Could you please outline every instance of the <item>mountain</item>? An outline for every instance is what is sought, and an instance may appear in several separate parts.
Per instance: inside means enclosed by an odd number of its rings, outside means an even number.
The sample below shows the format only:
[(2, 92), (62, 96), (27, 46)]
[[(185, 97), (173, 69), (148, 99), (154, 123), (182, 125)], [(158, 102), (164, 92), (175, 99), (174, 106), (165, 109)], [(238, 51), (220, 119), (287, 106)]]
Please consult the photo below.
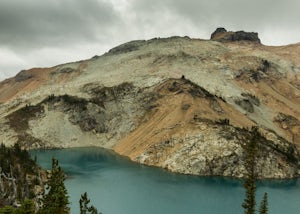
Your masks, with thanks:
[(258, 142), (259, 150), (257, 154), (257, 173), (260, 178), (290, 178), (299, 176), (300, 144), (300, 43), (286, 46), (272, 47), (261, 44), (257, 34), (242, 31), (232, 32), (219, 28), (212, 35), (211, 40), (193, 39), (185, 37), (158, 38), (128, 42), (110, 50), (102, 56), (95, 56), (90, 59), (48, 68), (36, 68), (22, 71), (14, 77), (0, 82), (0, 143), (11, 145), (18, 142), (27, 148), (58, 148), (98, 146), (110, 149), (139, 163), (161, 167), (172, 171), (186, 174), (243, 177), (245, 172), (244, 163), (245, 145), (251, 137), (251, 126), (258, 126), (261, 136)]

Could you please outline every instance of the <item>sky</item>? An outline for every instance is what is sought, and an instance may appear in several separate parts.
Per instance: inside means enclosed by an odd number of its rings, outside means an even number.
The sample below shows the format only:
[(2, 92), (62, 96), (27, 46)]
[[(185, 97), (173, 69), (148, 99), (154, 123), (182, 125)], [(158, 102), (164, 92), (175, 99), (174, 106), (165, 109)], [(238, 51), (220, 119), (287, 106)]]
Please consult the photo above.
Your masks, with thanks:
[(218, 27), (224, 27), (230, 31), (242, 30), (252, 32), (258, 32), (262, 43), (266, 45), (284, 45), (300, 42), (299, 14), (300, 0), (41, 0), (0, 0), (0, 80), (13, 76), (23, 69), (29, 69), (33, 67), (49, 67), (64, 63), (90, 58), (96, 55), (101, 55), (116, 46), (129, 41), (141, 39), (150, 39), (155, 37), (186, 36), (193, 38), (209, 39), (212, 32)]

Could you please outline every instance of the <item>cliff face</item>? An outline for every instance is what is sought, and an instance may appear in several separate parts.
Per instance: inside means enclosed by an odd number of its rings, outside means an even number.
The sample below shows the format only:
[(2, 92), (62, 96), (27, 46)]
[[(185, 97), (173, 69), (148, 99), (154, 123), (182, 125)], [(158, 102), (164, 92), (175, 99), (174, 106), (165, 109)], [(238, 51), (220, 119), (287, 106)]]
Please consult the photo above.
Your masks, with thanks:
[(243, 166), (244, 156), (244, 146), (249, 138), (249, 127), (258, 126), (263, 137), (259, 145), (259, 152), (257, 157), (258, 173), (261, 178), (287, 178), (299, 176), (300, 120), (300, 69), (299, 44), (281, 47), (266, 47), (257, 42), (230, 41), (222, 42), (176, 37), (164, 39), (154, 39), (147, 41), (133, 41), (117, 47), (102, 56), (96, 56), (89, 60), (61, 65), (52, 68), (24, 70), (15, 77), (0, 83), (0, 141), (8, 145), (18, 142), (29, 148), (37, 148), (98, 146), (113, 149), (118, 153), (127, 156), (134, 161), (149, 165), (163, 167), (175, 172), (200, 175), (218, 175), (242, 177), (245, 171)]

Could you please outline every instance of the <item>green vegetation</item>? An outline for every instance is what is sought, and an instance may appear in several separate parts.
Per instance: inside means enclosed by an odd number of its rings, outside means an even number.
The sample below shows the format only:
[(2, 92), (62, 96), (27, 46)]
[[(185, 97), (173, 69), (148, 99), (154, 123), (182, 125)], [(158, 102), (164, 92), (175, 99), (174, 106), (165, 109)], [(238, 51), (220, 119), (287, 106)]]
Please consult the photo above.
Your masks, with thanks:
[(86, 107), (88, 103), (88, 100), (74, 96), (68, 95), (67, 94), (56, 96), (53, 94), (52, 94), (47, 97), (47, 98), (42, 101), (42, 103), (53, 102), (58, 102), (62, 101), (69, 105), (75, 106), (76, 107), (82, 110), (86, 110)]
[[(41, 206), (38, 210), (33, 200), (34, 199), (23, 198), (18, 201), (22, 201), (22, 203), (19, 207), (15, 207), (15, 202), (16, 198), (12, 198), (15, 199), (9, 203), (7, 201), (7, 197), (10, 198), (9, 194), (15, 194), (12, 188), (4, 192), (1, 188), (0, 209), (0, 214), (36, 214), (34, 213), (43, 214), (66, 214), (70, 213), (69, 203), (67, 190), (64, 184), (66, 177), (63, 171), (59, 165), (57, 160), (53, 158), (52, 161), (51, 177), (46, 183), (46, 188), (43, 195)], [(26, 172), (30, 173), (35, 170), (32, 168), (28, 168), (28, 166), (36, 166), (35, 162), (31, 159), (29, 154), (26, 150), (22, 150), (17, 143), (13, 148), (7, 148), (3, 145), (1, 145), (0, 152), (1, 168), (6, 169), (8, 162), (10, 167), (23, 163), (22, 167)], [(80, 204), (80, 214), (100, 214), (94, 206), (89, 205), (90, 201), (87, 196), (86, 191), (81, 197), (79, 202)], [(1, 180), (3, 175), (6, 179), (5, 175), (6, 171), (1, 171), (1, 176), (0, 178)], [(26, 181), (17, 186), (26, 187)], [(13, 179), (13, 176), (9, 177)]]
[(44, 108), (42, 105), (32, 106), (34, 105), (29, 105), (27, 104), (26, 106), (16, 111), (8, 116), (9, 123), (10, 127), (14, 129), (17, 132), (23, 131), (28, 129), (29, 127), (28, 122), (30, 118), (32, 118), (36, 117), (37, 114), (41, 114), (44, 110)]
[(102, 213), (98, 213), (97, 209), (94, 206), (90, 205), (92, 206), (87, 205), (90, 203), (90, 199), (88, 199), (86, 191), (85, 193), (81, 195), (81, 197), (79, 201), (80, 207), (80, 214), (89, 214), (87, 213), (94, 214), (100, 214)]
[[(15, 144), (12, 148), (8, 148), (1, 144), (0, 149), (0, 214), (30, 214), (34, 213), (43, 214), (51, 214), (55, 213), (60, 214), (66, 214), (70, 213), (68, 192), (64, 184), (66, 177), (57, 160), (53, 158), (52, 161), (52, 166), (50, 179), (46, 182), (46, 188), (43, 195), (41, 206), (35, 200), (36, 194), (30, 190), (36, 185), (44, 186), (39, 175), (37, 175), (41, 170), (31, 158), (29, 154), (26, 150), (22, 150), (19, 144)], [(244, 201), (242, 205), (245, 214), (255, 214), (256, 210), (256, 187), (255, 183), (257, 176), (255, 168), (256, 158), (258, 150), (258, 144), (264, 139), (260, 134), (257, 127), (253, 127), (250, 133), (250, 139), (245, 145), (245, 163), (246, 173), (244, 183), (244, 187), (246, 192)], [(81, 197), (79, 201), (81, 214), (98, 214), (97, 209), (91, 205), (86, 192), (80, 196)], [(266, 192), (260, 204), (259, 214), (268, 214), (268, 195)], [(226, 119), (219, 121), (226, 124), (229, 123), (229, 120)], [(27, 178), (29, 174), (32, 177), (29, 183)], [(17, 204), (19, 204), (18, 208), (13, 207)], [(40, 206), (39, 211), (36, 206)]]
[(255, 198), (256, 187), (255, 182), (256, 177), (255, 172), (255, 162), (256, 157), (255, 157), (257, 150), (257, 140), (259, 136), (258, 132), (257, 127), (251, 129), (252, 135), (250, 140), (247, 144), (245, 149), (246, 155), (245, 165), (246, 171), (246, 175), (244, 183), (244, 187), (246, 191), (246, 197), (242, 205), (245, 210), (245, 214), (254, 214), (255, 212), (255, 207), (256, 203)]
[(264, 193), (263, 199), (260, 206), (259, 214), (267, 214), (268, 212), (268, 194), (266, 193)]
[(35, 209), (34, 202), (31, 200), (26, 199), (22, 204), (20, 208), (14, 208), (11, 206), (5, 206), (5, 207), (0, 209), (0, 214), (35, 214)]
[(216, 97), (204, 88), (198, 85), (190, 80), (185, 78), (180, 78), (182, 79), (169, 79), (171, 80), (169, 84), (168, 89), (170, 92), (174, 92), (181, 93), (185, 91), (185, 92), (189, 93), (192, 97), (197, 98), (195, 97), (202, 98), (206, 98), (211, 100), (215, 100), (216, 98)]
[(1, 207), (8, 205), (18, 204), (22, 203), (25, 199), (34, 199), (36, 196), (33, 190), (34, 190), (35, 185), (39, 185), (43, 186), (40, 175), (41, 169), (37, 165), (31, 158), (29, 154), (26, 150), (22, 150), (19, 144), (15, 144), (12, 148), (8, 148), (1, 144), (0, 149), (0, 206)]
[[(253, 214), (255, 213), (256, 201), (256, 186), (255, 181), (257, 177), (255, 170), (256, 156), (258, 149), (258, 145), (257, 145), (261, 137), (257, 127), (253, 127), (251, 131), (251, 138), (249, 142), (247, 143), (245, 148), (246, 156), (245, 162), (246, 174), (244, 183), (244, 187), (246, 191), (246, 196), (242, 205), (245, 214)], [(265, 193), (263, 200), (261, 203), (260, 213), (267, 214), (267, 194)]]
[(67, 190), (64, 184), (66, 177), (64, 173), (59, 165), (57, 160), (53, 158), (52, 161), (52, 165), (51, 176), (48, 182), (47, 181), (47, 185), (46, 190), (48, 191), (44, 194), (42, 202), (42, 206), (38, 213), (41, 214), (54, 214), (52, 213), (60, 214), (70, 213), (70, 209), (68, 206), (69, 202), (67, 192)]
[(82, 98), (80, 98), (75, 96), (71, 96), (66, 94), (58, 97), (63, 100), (65, 102), (71, 105), (75, 105), (85, 110), (86, 108), (87, 103), (88, 105), (88, 101)]
[(44, 108), (42, 105), (38, 105), (34, 106), (32, 105), (26, 104), (26, 106), (22, 108), (19, 109), (11, 114), (7, 116), (9, 126), (17, 133), (18, 140), (18, 144), (20, 144), (24, 146), (26, 146), (26, 148), (30, 147), (33, 143), (38, 143), (42, 142), (39, 139), (35, 138), (26, 132), (29, 128), (29, 120), (32, 118), (38, 117), (39, 115), (43, 114), (44, 110)]
[(122, 98), (134, 90), (134, 86), (132, 83), (128, 82), (125, 82), (118, 85), (110, 87), (96, 87), (89, 89), (88, 88), (90, 87), (86, 86), (85, 87), (86, 89), (84, 90), (88, 90), (93, 96), (93, 98), (89, 101), (95, 104), (104, 108), (105, 108), (105, 102)]

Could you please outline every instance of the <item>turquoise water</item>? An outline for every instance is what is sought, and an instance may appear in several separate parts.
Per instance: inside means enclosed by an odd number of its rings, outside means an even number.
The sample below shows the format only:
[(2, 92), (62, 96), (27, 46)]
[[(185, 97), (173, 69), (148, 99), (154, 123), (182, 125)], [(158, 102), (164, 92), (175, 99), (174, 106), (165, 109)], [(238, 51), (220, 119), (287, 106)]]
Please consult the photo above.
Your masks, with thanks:
[[(106, 150), (98, 148), (82, 148), (78, 149), (51, 150), (41, 151), (32, 151), (32, 155), (37, 157), (38, 163), (49, 169), (51, 168), (51, 158), (54, 157), (58, 159), (60, 164), (68, 176), (66, 184), (70, 196), (71, 206), (71, 213), (75, 214), (79, 213), (79, 201), (81, 193), (88, 192), (92, 204), (98, 208), (103, 214), (218, 214), (242, 214), (243, 212), (241, 205), (244, 198), (244, 191), (241, 181), (235, 179), (188, 176), (170, 173), (158, 168), (148, 167), (133, 163), (124, 158)], [(257, 195), (259, 202), (264, 192), (268, 192), (269, 196), (269, 214), (300, 214), (300, 180), (294, 180), (287, 181), (277, 181), (259, 182)]]

